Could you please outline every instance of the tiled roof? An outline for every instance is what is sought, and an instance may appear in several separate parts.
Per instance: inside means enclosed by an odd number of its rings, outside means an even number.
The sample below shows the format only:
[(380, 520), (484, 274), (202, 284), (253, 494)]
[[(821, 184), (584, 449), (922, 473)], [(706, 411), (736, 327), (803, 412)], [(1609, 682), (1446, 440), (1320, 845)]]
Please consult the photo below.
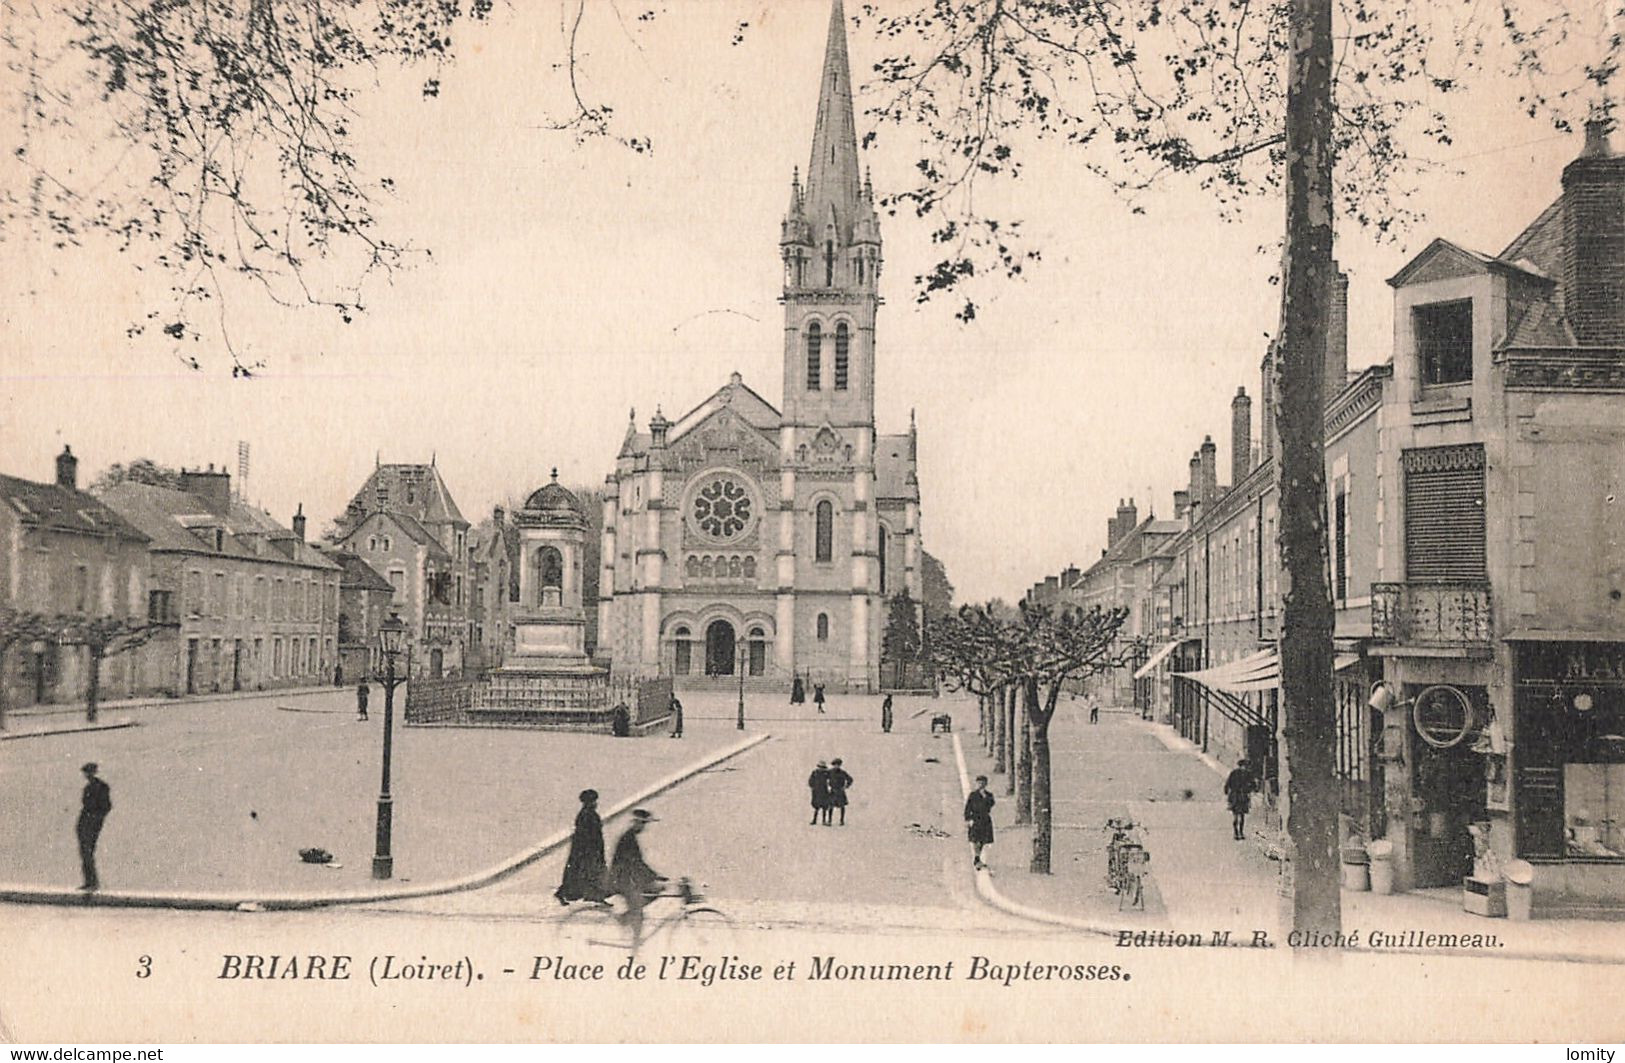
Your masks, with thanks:
[[(126, 481), (109, 488), (103, 497), (108, 506), (150, 538), (150, 550), (192, 553), (295, 564), (307, 568), (336, 568), (334, 564), (259, 509), (234, 501), (224, 515), (211, 513), (203, 499), (177, 489)], [(221, 530), (218, 550), (209, 530)]]
[(917, 479), (911, 482), (911, 474), (917, 475), (915, 461), (910, 457), (911, 438), (909, 434), (881, 435), (876, 437), (875, 464), (877, 498), (919, 500), (919, 488)]
[(89, 494), (52, 484), (41, 483), (0, 474), (0, 496), (25, 524), (76, 534), (115, 537), (134, 542), (146, 541), (148, 537), (105, 504)]
[(379, 511), (405, 514), (425, 524), (455, 523), (467, 524), (435, 464), (379, 464), (349, 503), (340, 523), (356, 524), (367, 515)]
[(1578, 342), (1567, 320), (1555, 304), (1549, 300), (1539, 300), (1530, 304), (1526, 311), (1509, 332), (1507, 339), (1501, 344), (1502, 348), (1574, 348)]
[(342, 550), (317, 547), (323, 555), (342, 569), (342, 573), (340, 585), (342, 589), (354, 589), (369, 591), (393, 592), (393, 585), (368, 564), (357, 554)]

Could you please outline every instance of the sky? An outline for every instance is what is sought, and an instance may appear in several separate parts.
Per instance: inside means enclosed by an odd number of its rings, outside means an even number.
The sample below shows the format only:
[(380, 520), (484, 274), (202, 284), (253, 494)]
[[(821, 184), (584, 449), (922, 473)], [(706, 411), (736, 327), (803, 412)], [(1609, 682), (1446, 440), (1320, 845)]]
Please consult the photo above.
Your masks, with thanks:
[[(365, 290), (366, 311), (347, 326), (329, 312), (232, 298), (224, 313), (237, 349), (266, 367), (252, 380), (231, 379), (228, 359), (197, 346), (202, 372), (124, 333), (154, 300), (153, 278), (101, 247), (54, 252), (18, 230), (0, 234), (0, 472), (46, 480), (64, 443), (80, 456), (82, 480), (110, 464), (145, 456), (169, 465), (235, 464), (239, 439), (252, 446), (246, 495), (285, 523), (299, 505), (318, 529), (340, 511), (376, 462), (435, 462), (470, 521), (530, 492), (556, 467), (566, 484), (601, 484), (635, 408), (641, 425), (659, 408), (675, 420), (735, 372), (775, 404), (783, 386), (778, 234), (793, 166), (806, 167), (829, 9), (825, 0), (715, 2), (680, 4), (634, 37), (596, 5), (583, 31), (588, 90), (612, 101), (627, 129), (653, 139), (647, 155), (555, 132), (561, 29), (555, 4), (499, 6), (489, 26), (469, 31), (436, 99), (422, 98), (420, 76), (387, 78), (361, 102), (358, 154), (372, 171), (393, 176), (397, 193), (378, 210), (387, 232), (432, 253)], [(1228, 455), (1230, 400), (1239, 385), (1257, 396), (1258, 364), (1279, 312), (1274, 260), (1257, 249), (1279, 238), (1283, 206), (1265, 199), (1228, 224), (1195, 186), (1173, 184), (1146, 197), (1135, 215), (1065, 150), (1040, 151), (1008, 196), (1045, 255), (1024, 281), (979, 289), (977, 320), (961, 325), (950, 302), (914, 303), (913, 276), (934, 261), (923, 224), (908, 217), (883, 219), (886, 267), (877, 337), (877, 429), (897, 433), (917, 413), (924, 546), (943, 560), (962, 600), (1019, 597), (1033, 580), (1098, 557), (1119, 498), (1165, 517), (1205, 434)], [(1560, 171), (1581, 143), (1517, 112), (1505, 85), (1487, 85), (1454, 104), (1457, 138), (1408, 203), (1424, 221), (1384, 245), (1349, 224), (1339, 230), (1339, 259), (1350, 276), (1350, 367), (1356, 369), (1391, 357), (1392, 313), (1387, 278), (1437, 235), (1494, 254), (1558, 194)], [(865, 155), (878, 192), (903, 187), (915, 156), (905, 135), (888, 129)], [(860, 80), (880, 52), (874, 38), (852, 31), (853, 70)]]

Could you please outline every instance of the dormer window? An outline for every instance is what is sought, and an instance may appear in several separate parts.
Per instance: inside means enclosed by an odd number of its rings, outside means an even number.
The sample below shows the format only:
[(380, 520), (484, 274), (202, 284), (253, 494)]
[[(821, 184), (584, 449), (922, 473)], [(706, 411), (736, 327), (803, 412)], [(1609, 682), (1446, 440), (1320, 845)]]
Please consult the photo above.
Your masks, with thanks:
[(1473, 328), (1472, 305), (1470, 299), (1418, 307), (1412, 310), (1419, 370), (1422, 383), (1428, 386), (1462, 383), (1472, 380), (1473, 345), (1472, 338)]

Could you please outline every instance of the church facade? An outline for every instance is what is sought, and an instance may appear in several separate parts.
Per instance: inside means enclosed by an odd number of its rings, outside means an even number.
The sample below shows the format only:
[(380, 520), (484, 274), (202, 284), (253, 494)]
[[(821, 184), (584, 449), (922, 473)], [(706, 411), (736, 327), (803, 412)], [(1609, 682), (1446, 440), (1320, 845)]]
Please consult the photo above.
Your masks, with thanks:
[(678, 682), (739, 674), (789, 682), (794, 674), (835, 689), (872, 690), (880, 685), (882, 636), (890, 598), (906, 590), (918, 606), (922, 595), (917, 433), (877, 433), (874, 394), (881, 241), (872, 185), (860, 173), (842, 3), (834, 0), (806, 182), (796, 173), (779, 240), (784, 267), (784, 337), (782, 410), (745, 384), (740, 374), (674, 422), (657, 412), (644, 429), (633, 419), (606, 485), (599, 598), (599, 653), (619, 674), (670, 675)]

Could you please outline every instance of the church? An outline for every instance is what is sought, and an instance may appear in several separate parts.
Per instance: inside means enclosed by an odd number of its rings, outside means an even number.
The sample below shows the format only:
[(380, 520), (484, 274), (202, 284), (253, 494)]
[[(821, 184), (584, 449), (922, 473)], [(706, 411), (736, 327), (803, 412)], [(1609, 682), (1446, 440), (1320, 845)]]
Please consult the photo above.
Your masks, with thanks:
[(657, 411), (644, 430), (633, 418), (606, 485), (600, 574), (598, 655), (622, 675), (669, 675), (680, 685), (742, 674), (788, 686), (795, 675), (833, 690), (873, 691), (881, 684), (881, 646), (889, 599), (906, 590), (919, 608), (922, 570), (916, 430), (880, 435), (875, 424), (876, 321), (882, 248), (872, 186), (860, 169), (843, 7), (834, 0), (808, 169), (793, 176), (779, 246), (784, 266), (784, 333), (782, 410), (746, 384), (740, 374), (674, 422)]

